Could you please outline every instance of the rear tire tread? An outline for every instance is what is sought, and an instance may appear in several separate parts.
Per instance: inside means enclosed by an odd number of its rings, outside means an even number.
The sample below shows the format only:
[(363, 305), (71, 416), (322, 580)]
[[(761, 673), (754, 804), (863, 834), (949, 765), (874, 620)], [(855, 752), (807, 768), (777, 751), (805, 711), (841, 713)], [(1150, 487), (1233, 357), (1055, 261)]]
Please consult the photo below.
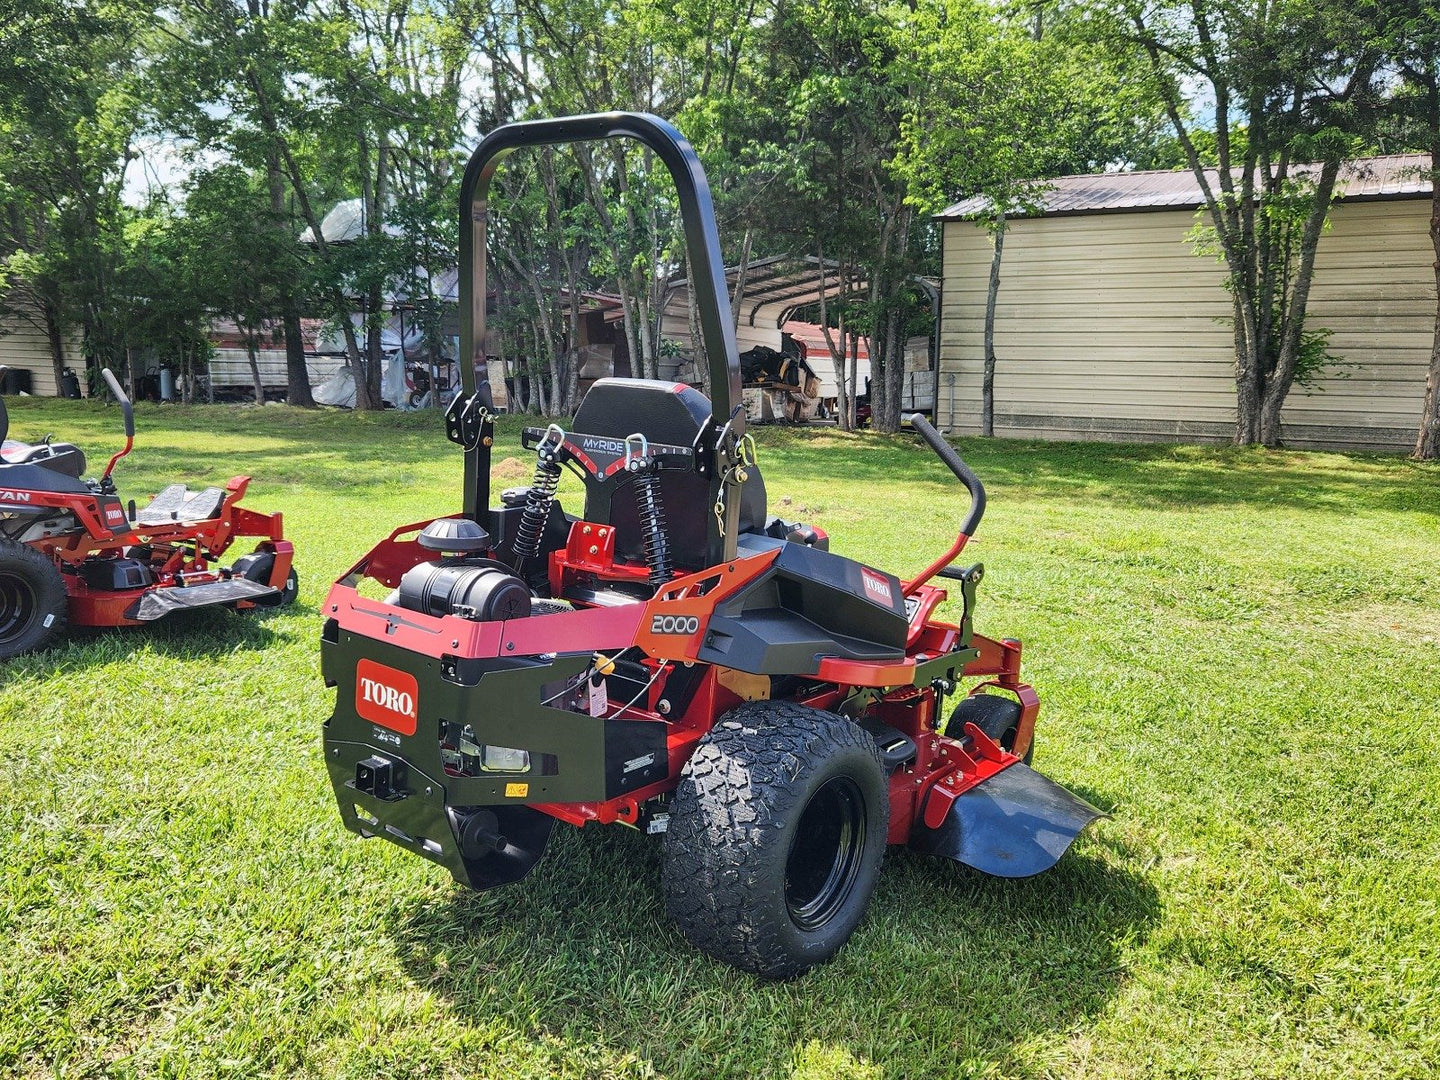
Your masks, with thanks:
[[(665, 841), (664, 889), (668, 913), (693, 945), (715, 958), (764, 977), (786, 979), (828, 959), (845, 943), (867, 908), (884, 853), (889, 809), (884, 770), (872, 737), (844, 717), (788, 702), (752, 702), (727, 713), (701, 741), (683, 770)], [(844, 909), (817, 933), (808, 934), (795, 927), (785, 906), (783, 877), (785, 844), (805, 808), (807, 788), (801, 778), (840, 759), (848, 759), (872, 786), (867, 802), (863, 861)]]
[[(19, 635), (8, 641), (0, 641), (0, 660), (5, 660), (39, 650), (49, 645), (64, 631), (68, 623), (68, 599), (63, 578), (52, 560), (35, 549), (12, 540), (0, 538), (0, 576), (9, 575), (24, 578), (34, 593), (36, 615)], [(49, 627), (43, 626), (45, 614), (52, 616)]]

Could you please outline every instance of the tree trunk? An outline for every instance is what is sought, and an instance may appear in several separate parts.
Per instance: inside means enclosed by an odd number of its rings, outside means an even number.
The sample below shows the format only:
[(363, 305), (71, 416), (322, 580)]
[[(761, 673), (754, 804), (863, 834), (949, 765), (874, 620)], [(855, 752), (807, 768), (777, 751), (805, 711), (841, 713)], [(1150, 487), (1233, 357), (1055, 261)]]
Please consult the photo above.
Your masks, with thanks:
[[(382, 370), (384, 363), (382, 343), (383, 288), (376, 282), (365, 291), (365, 360), (355, 378), (357, 410), (382, 409), (384, 405), (382, 389)], [(373, 175), (371, 170), (370, 147), (367, 139), (362, 135), (357, 146), (365, 233), (372, 243), (379, 243), (383, 237), (383, 217), (387, 194), (388, 137), (382, 130), (377, 137)]]
[(563, 404), (567, 415), (572, 415), (579, 405), (579, 378), (583, 360), (579, 341), (581, 324), (578, 279), (579, 269), (573, 254), (566, 258), (569, 298), (568, 341), (568, 359)]
[(247, 356), (252, 377), (255, 400), (255, 404), (263, 405), (265, 400), (263, 383), (258, 363), (258, 352), (254, 335), (246, 334), (246, 340)]
[(542, 416), (554, 416), (556, 411), (547, 380), (548, 369), (551, 364), (551, 345), (548, 332), (544, 325), (537, 318), (531, 320), (531, 335), (534, 343), (529, 366), (531, 386)]
[[(292, 289), (287, 286), (281, 295), (281, 314), (285, 338), (287, 378), (287, 402), (294, 407), (315, 408), (306, 361), (298, 306)], [(271, 207), (277, 226), (287, 226), (284, 204), (285, 179), (280, 165), (278, 149), (272, 144), (267, 154), (266, 164), (267, 180)]]
[(282, 300), (282, 315), (286, 352), (287, 382), (287, 401), (290, 405), (303, 408), (316, 408), (310, 383), (299, 311), (292, 294), (287, 293)]
[(377, 410), (383, 408), (383, 399), (380, 387), (380, 370), (383, 363), (381, 329), (371, 312), (372, 306), (378, 303), (373, 291), (367, 296), (364, 315), (364, 338), (363, 361), (355, 375), (356, 398), (355, 410)]
[[(736, 282), (730, 298), (730, 309), (732, 327), (738, 331), (740, 319), (740, 311), (748, 276), (754, 232), (753, 226), (747, 227), (743, 236), (741, 252), (737, 270)], [(693, 281), (691, 290), (693, 293)]]
[(993, 252), (987, 290), (984, 324), (984, 355), (982, 385), (982, 436), (994, 437), (994, 380), (996, 361), (994, 340), (997, 302), (1004, 241), (1008, 225), (1002, 211), (994, 228)]
[(1432, 460), (1440, 458), (1440, 100), (1440, 93), (1433, 84), (1431, 90), (1431, 170), (1432, 188), (1430, 234), (1435, 257), (1434, 268), (1437, 293), (1437, 311), (1423, 409), (1413, 456), (1418, 460)]
[(882, 318), (881, 313), (885, 305), (878, 303), (871, 303), (873, 333), (864, 337), (870, 361), (871, 375), (870, 393), (871, 419), (872, 426), (878, 431), (886, 430), (885, 426), (890, 404), (890, 381), (891, 369), (885, 325), (888, 320), (888, 312)]
[(1259, 420), (1261, 400), (1260, 383), (1265, 361), (1262, 350), (1258, 349), (1255, 337), (1250, 331), (1252, 324), (1247, 321), (1245, 304), (1237, 288), (1232, 299), (1234, 347), (1235, 351), (1236, 413), (1235, 445), (1251, 445), (1259, 440)]
[(182, 404), (189, 405), (194, 403), (196, 357), (194, 352), (188, 348), (183, 348), (181, 356), (183, 379)]
[(55, 396), (59, 397), (63, 396), (63, 374), (66, 362), (63, 337), (60, 325), (58, 309), (49, 297), (45, 297), (41, 303), (53, 369), (55, 388)]
[[(911, 212), (902, 201), (890, 207), (886, 215), (876, 252), (876, 266), (884, 268), (875, 275), (871, 295), (873, 322), (871, 353), (871, 399), (872, 423), (877, 431), (893, 433), (899, 430), (905, 371), (904, 348), (899, 339), (903, 278), (900, 272), (909, 231)], [(893, 253), (898, 241), (900, 257)]]
[(621, 302), (622, 322), (629, 360), (631, 378), (647, 378), (643, 366), (637, 369), (638, 356), (636, 347), (637, 343), (634, 314), (624, 275), (617, 275), (616, 280)]
[[(268, 98), (263, 81), (253, 62), (247, 65), (245, 79), (253, 95), (263, 130), (270, 141), (270, 146), (287, 178), (302, 215), (314, 238), (315, 250), (322, 262), (330, 261), (331, 252), (321, 227), (321, 221), (308, 195), (302, 173), (294, 153), (281, 132), (275, 110)], [(357, 408), (361, 407), (363, 364), (356, 335), (350, 319), (351, 306), (338, 287), (329, 290), (332, 309), (341, 320), (348, 361), (355, 379)], [(213, 401), (213, 383), (208, 383), (207, 396)]]
[(693, 376), (700, 384), (702, 392), (708, 397), (711, 391), (707, 358), (701, 343), (702, 337), (699, 325), (698, 308), (694, 289), (693, 265), (687, 269), (687, 276), (690, 280), (687, 290), (687, 319), (689, 332), (691, 361), (694, 369)]
[(886, 323), (885, 343), (887, 388), (883, 421), (877, 425), (877, 429), (889, 433), (899, 432), (905, 376), (905, 344), (900, 338), (900, 311), (898, 303), (892, 303)]
[(1281, 443), (1281, 412), (1298, 370), (1308, 298), (1313, 279), (1318, 243), (1328, 216), (1339, 167), (1338, 159), (1323, 166), (1302, 235), (1298, 266), (1284, 316), (1284, 332), (1275, 368), (1266, 380), (1260, 415), (1260, 442), (1267, 447), (1276, 449)]
[(658, 361), (651, 332), (652, 320), (646, 289), (642, 286), (637, 289), (633, 299), (636, 308), (635, 317), (636, 336), (639, 340), (642, 378), (658, 379)]
[[(492, 260), (495, 267), (493, 286), (495, 298), (495, 314), (492, 328), (497, 348), (502, 380), (509, 379), (505, 384), (510, 411), (522, 414), (528, 411), (526, 387), (523, 378), (523, 363), (519, 355), (519, 334), (511, 329), (507, 298), (509, 292), (497, 260)], [(457, 363), (474, 362), (457, 356)]]
[[(837, 390), (838, 422), (841, 429), (847, 431), (853, 429), (852, 395), (846, 381), (846, 348), (845, 325), (843, 313), (837, 318), (837, 328), (834, 333), (829, 324), (827, 294), (828, 288), (825, 272), (823, 248), (817, 249), (817, 264), (820, 276), (819, 305), (821, 327), (831, 359)], [(841, 281), (848, 281), (847, 268), (842, 266), (839, 275)]]
[(550, 398), (554, 415), (564, 415), (565, 407), (562, 395), (563, 387), (561, 365), (564, 359), (562, 355), (558, 355), (556, 350), (552, 349), (550, 355), (550, 361), (548, 365), (550, 377)]
[(539, 266), (541, 261), (532, 249), (528, 267), (516, 267), (529, 283), (535, 306), (531, 324), (536, 346), (532, 354), (532, 378), (548, 379), (550, 386), (544, 393), (545, 407), (543, 415), (560, 415), (563, 403), (559, 399), (558, 391), (560, 384), (559, 368), (563, 361), (562, 332), (556, 328), (551, 305), (554, 299), (553, 290), (547, 287), (533, 267)]
[(850, 334), (850, 405), (845, 412), (845, 417), (848, 421), (844, 431), (853, 431), (860, 423), (860, 411), (857, 400), (860, 395), (860, 334)]

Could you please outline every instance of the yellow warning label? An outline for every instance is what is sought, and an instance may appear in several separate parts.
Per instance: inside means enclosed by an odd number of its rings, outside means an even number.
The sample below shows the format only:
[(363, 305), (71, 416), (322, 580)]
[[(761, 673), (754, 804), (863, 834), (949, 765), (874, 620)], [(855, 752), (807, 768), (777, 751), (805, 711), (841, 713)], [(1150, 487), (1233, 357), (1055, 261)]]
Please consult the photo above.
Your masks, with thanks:
[(505, 797), (510, 798), (524, 798), (528, 796), (528, 791), (529, 787), (528, 783), (507, 783), (505, 789)]

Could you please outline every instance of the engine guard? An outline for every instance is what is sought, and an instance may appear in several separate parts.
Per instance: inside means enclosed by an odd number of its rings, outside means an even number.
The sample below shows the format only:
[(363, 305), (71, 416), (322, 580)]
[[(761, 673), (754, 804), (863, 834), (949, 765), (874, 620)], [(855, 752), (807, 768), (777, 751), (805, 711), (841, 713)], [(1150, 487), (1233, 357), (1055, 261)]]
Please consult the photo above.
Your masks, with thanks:
[(919, 852), (944, 856), (991, 875), (1007, 878), (1030, 877), (1054, 866), (1082, 830), (1094, 820), (1107, 815), (1083, 799), (1018, 761), (957, 797), (936, 830), (917, 823), (909, 847)]

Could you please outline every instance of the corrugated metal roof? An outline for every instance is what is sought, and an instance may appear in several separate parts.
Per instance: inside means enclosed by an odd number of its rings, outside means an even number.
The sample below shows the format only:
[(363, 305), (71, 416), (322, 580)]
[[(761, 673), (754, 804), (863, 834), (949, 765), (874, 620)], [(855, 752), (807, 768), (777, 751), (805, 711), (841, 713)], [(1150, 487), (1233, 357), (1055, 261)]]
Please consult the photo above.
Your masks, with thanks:
[[(1053, 179), (1043, 199), (1042, 215), (1119, 211), (1197, 208), (1203, 205), (1203, 195), (1192, 170), (1170, 171), (1155, 170), (1070, 176)], [(1359, 159), (1342, 167), (1337, 183), (1337, 194), (1350, 199), (1371, 199), (1429, 195), (1431, 188), (1429, 177), (1430, 163), (1429, 155), (1408, 154)], [(957, 220), (979, 216), (989, 211), (989, 199), (983, 195), (960, 200), (935, 216), (942, 220)], [(1299, 174), (1319, 169), (1315, 164), (1295, 167)], [(1217, 170), (1207, 170), (1208, 181), (1214, 186)]]

